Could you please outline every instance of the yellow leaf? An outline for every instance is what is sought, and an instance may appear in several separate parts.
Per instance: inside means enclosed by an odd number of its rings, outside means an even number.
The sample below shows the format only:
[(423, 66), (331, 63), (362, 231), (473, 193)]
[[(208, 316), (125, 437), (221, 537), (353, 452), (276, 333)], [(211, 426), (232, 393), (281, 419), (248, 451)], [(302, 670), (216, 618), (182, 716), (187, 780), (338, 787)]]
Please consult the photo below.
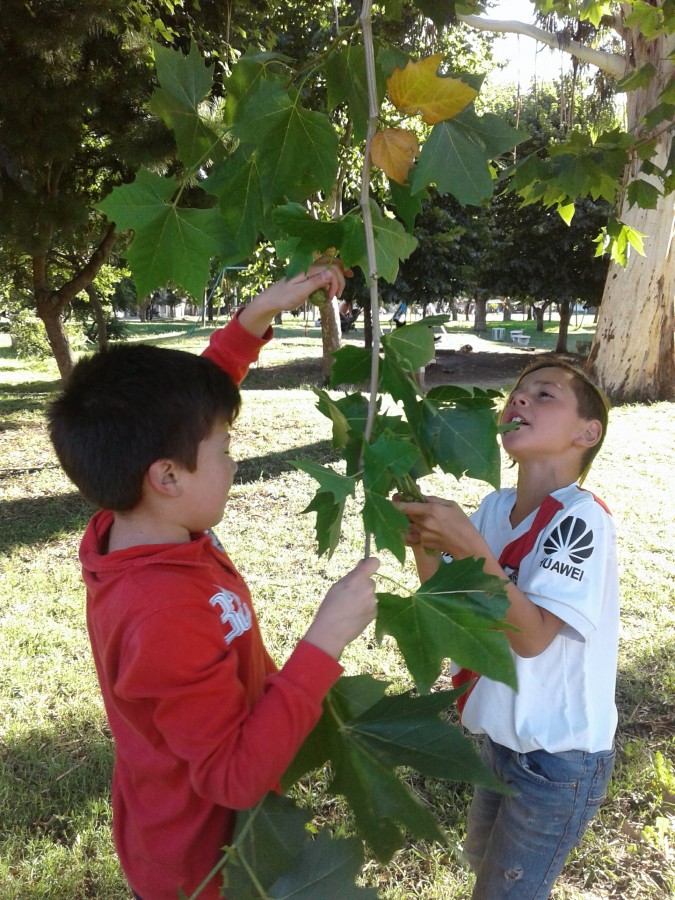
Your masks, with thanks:
[(390, 98), (397, 109), (406, 115), (422, 114), (423, 119), (427, 124), (432, 125), (455, 116), (475, 98), (478, 92), (460, 80), (437, 75), (437, 71), (442, 59), (442, 54), (436, 54), (416, 62), (409, 62), (404, 69), (395, 69), (387, 82)]
[(413, 133), (404, 129), (392, 128), (377, 132), (374, 136), (371, 145), (371, 154), (372, 162), (384, 171), (387, 176), (402, 185), (407, 184), (407, 175), (415, 160), (419, 155), (420, 150), (417, 138)]

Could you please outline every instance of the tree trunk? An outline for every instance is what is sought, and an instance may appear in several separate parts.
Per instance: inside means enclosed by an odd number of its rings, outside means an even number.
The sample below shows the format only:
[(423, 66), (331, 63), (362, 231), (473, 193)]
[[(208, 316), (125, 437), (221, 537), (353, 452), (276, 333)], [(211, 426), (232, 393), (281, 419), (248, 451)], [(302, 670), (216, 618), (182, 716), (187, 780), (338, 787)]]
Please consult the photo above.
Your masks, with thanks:
[(60, 308), (48, 303), (37, 304), (37, 315), (43, 320), (49, 344), (58, 367), (62, 382), (65, 384), (72, 370), (74, 362), (68, 338), (65, 330)]
[(544, 316), (546, 308), (548, 304), (546, 303), (541, 306), (534, 304), (531, 308), (534, 312), (535, 317), (536, 321), (536, 332), (544, 332)]
[[(612, 262), (607, 277), (595, 336), (587, 365), (602, 388), (614, 402), (668, 400), (675, 399), (674, 297), (675, 291), (675, 251), (674, 246), (675, 192), (660, 197), (656, 209), (629, 208), (625, 192), (619, 218), (645, 236), (645, 257), (631, 252), (625, 271)], [(672, 78), (673, 65), (667, 57), (672, 49), (673, 38), (648, 41), (636, 29), (625, 32), (627, 52), (637, 70), (650, 62), (657, 72), (647, 88), (627, 92), (627, 128), (640, 134), (642, 117), (657, 105), (659, 96)], [(656, 166), (667, 167), (672, 141), (672, 129), (664, 129), (656, 138), (658, 153), (654, 160)], [(625, 183), (635, 179), (641, 162), (637, 160), (626, 174)], [(652, 178), (641, 171), (639, 176), (649, 182)]]
[(475, 309), (474, 330), (479, 333), (486, 332), (487, 330), (486, 318), (487, 304), (487, 299), (477, 299), (475, 301)]
[(503, 306), (503, 321), (508, 322), (512, 321), (512, 311), (510, 305), (507, 301), (504, 301)]
[(564, 300), (559, 305), (559, 312), (560, 318), (559, 325), (556, 348), (556, 353), (567, 353), (567, 344), (570, 316), (570, 300)]
[(85, 290), (89, 298), (90, 303), (92, 307), (96, 324), (97, 334), (97, 343), (99, 349), (105, 349), (108, 345), (108, 338), (106, 317), (97, 292), (93, 285), (89, 285)]
[(675, 194), (671, 194), (661, 200), (656, 210), (642, 210), (636, 207), (624, 213), (624, 220), (649, 238), (645, 241), (646, 257), (632, 253), (625, 271), (615, 264), (611, 264), (600, 308), (597, 327), (587, 366), (597, 382), (614, 402), (675, 400), (675, 358), (673, 337), (675, 325), (674, 293), (675, 289), (675, 261), (673, 233), (673, 203)]
[(322, 362), (322, 370), (325, 384), (328, 381), (333, 363), (333, 353), (340, 349), (341, 343), (341, 336), (338, 305), (338, 301), (334, 298), (333, 300), (324, 304), (320, 311), (320, 316), (322, 332), (323, 349)]

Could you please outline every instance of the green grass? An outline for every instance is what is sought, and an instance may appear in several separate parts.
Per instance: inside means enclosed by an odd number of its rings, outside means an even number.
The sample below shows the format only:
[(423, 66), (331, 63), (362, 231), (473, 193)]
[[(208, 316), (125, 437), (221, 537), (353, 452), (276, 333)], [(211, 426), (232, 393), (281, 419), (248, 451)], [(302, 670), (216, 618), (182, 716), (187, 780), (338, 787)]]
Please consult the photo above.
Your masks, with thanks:
[[(43, 409), (57, 386), (54, 365), (33, 366), (15, 360), (8, 347), (0, 347), (0, 641), (3, 649), (0, 688), (0, 900), (39, 898), (116, 900), (130, 897), (111, 844), (109, 796), (112, 748), (88, 645), (77, 553), (80, 535), (90, 511), (57, 467), (44, 427)], [(673, 715), (675, 688), (675, 557), (672, 546), (674, 404), (649, 406), (626, 406), (613, 410), (607, 442), (586, 484), (609, 504), (618, 523), (623, 607), (618, 690), (620, 721), (617, 742), (619, 760), (609, 797), (555, 889), (554, 900), (589, 900), (608, 897), (641, 900), (672, 897), (675, 890), (675, 733)], [(300, 515), (315, 491), (310, 478), (290, 467), (290, 459), (332, 460), (329, 421), (319, 414), (309, 384), (318, 381), (319, 330), (290, 319), (249, 377), (232, 450), (241, 467), (218, 533), (249, 582), (269, 648), (278, 661), (285, 659), (329, 585), (355, 563), (363, 551), (363, 536), (355, 511), (348, 512), (342, 541), (332, 561), (315, 557), (314, 516)], [(410, 843), (387, 867), (369, 863), (363, 878), (389, 900), (467, 900), (472, 880), (463, 866), (461, 848), (469, 791), (430, 779), (411, 779), (411, 787), (439, 815), (449, 833), (448, 847)], [(371, 627), (342, 657), (349, 674), (368, 671), (404, 689), (411, 681), (393, 641), (376, 644)], [(351, 826), (343, 805), (326, 794), (326, 774), (319, 771), (294, 791), (308, 802), (316, 818), (340, 833)], [(488, 487), (433, 475), (424, 486), (474, 508)], [(383, 554), (382, 573), (409, 587), (415, 585), (414, 569)], [(153, 341), (201, 350), (209, 333), (198, 329), (190, 338), (153, 334)], [(514, 470), (504, 465), (503, 483), (513, 484)]]

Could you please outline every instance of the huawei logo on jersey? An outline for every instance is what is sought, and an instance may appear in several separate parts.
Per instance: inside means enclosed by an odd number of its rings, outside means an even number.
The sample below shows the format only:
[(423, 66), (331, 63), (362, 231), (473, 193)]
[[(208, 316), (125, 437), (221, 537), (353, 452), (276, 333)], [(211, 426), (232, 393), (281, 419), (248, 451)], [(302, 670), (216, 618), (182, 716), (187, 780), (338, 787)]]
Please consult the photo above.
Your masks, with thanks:
[[(581, 581), (584, 573), (578, 566), (588, 560), (593, 553), (593, 533), (583, 520), (569, 515), (554, 529), (544, 543), (543, 548), (546, 556), (540, 563), (541, 567), (577, 580)], [(567, 556), (571, 563), (559, 559), (561, 555)], [(559, 557), (554, 561), (553, 556)]]

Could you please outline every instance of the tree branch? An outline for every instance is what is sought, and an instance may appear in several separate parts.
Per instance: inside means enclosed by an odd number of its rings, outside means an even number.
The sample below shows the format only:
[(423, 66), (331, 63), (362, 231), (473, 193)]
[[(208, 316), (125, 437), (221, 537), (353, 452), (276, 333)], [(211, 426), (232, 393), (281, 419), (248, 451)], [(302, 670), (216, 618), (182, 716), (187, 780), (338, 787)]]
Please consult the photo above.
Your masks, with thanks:
[(546, 31), (534, 25), (512, 20), (492, 20), (479, 16), (459, 14), (457, 18), (463, 23), (478, 30), (496, 33), (512, 33), (529, 37), (553, 49), (558, 49), (575, 57), (582, 62), (590, 64), (617, 79), (622, 78), (631, 67), (622, 55), (593, 49), (575, 41), (570, 41), (562, 45), (555, 34)]
[(116, 240), (115, 224), (111, 223), (99, 245), (92, 255), (89, 261), (73, 278), (52, 294), (52, 300), (57, 307), (61, 308), (90, 284), (109, 257)]

